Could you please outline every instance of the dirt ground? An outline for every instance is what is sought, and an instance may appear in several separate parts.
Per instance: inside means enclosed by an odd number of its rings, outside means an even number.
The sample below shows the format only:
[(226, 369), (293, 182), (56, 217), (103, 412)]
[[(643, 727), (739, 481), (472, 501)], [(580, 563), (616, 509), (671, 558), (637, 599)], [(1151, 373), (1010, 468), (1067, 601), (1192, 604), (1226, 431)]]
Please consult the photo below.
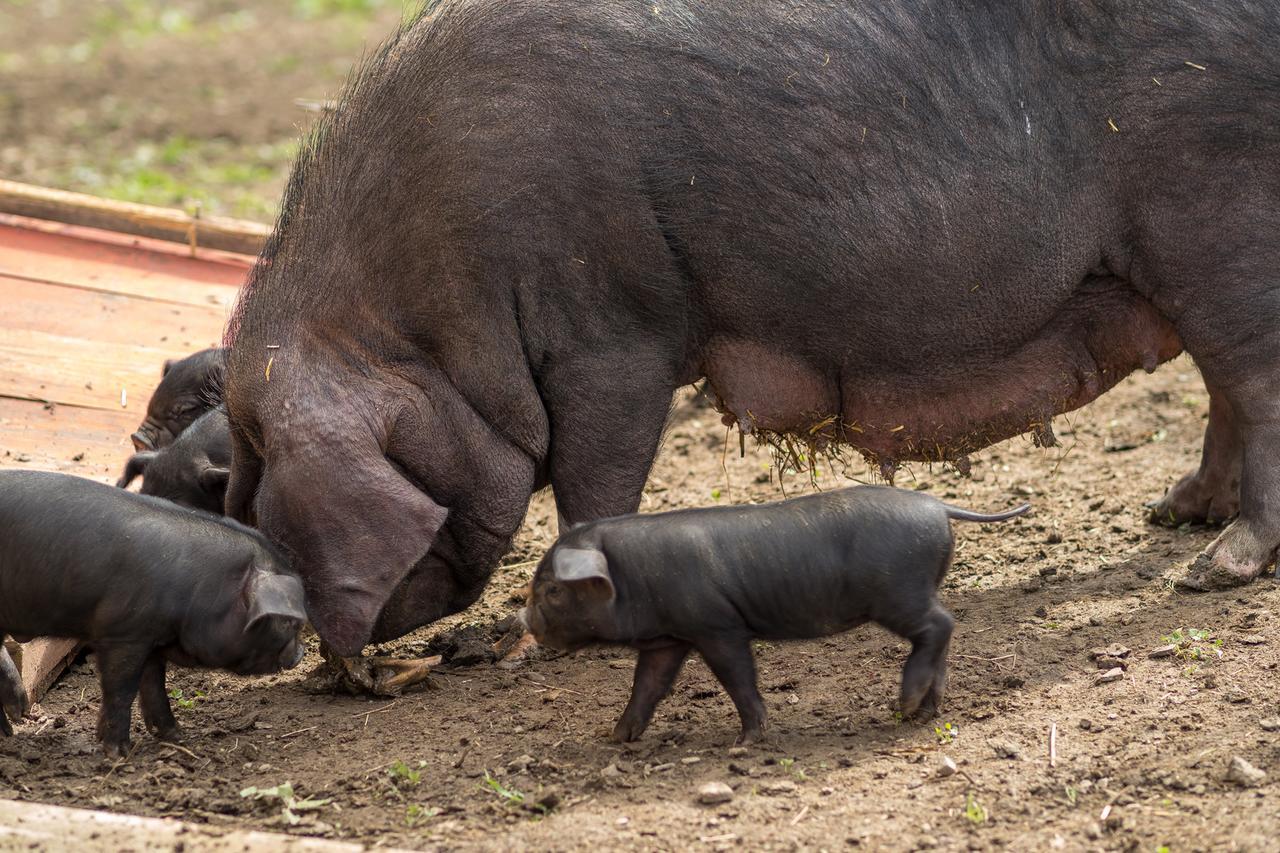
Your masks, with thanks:
[[(256, 681), (191, 670), (170, 675), (186, 737), (179, 748), (158, 744), (138, 728), (133, 760), (116, 767), (98, 757), (92, 733), (98, 695), (91, 659), (79, 664), (0, 750), (0, 796), (362, 841), (368, 844), (431, 849), (953, 849), (1274, 850), (1280, 758), (1275, 680), (1280, 648), (1270, 639), (1280, 592), (1268, 578), (1240, 591), (1200, 595), (1175, 593), (1169, 581), (1215, 534), (1203, 529), (1166, 530), (1146, 524), (1142, 505), (1196, 465), (1208, 402), (1194, 367), (1185, 358), (1122, 386), (1058, 426), (1061, 447), (1045, 450), (1018, 438), (975, 458), (972, 480), (920, 467), (899, 482), (969, 506), (992, 510), (1030, 499), (1034, 514), (1005, 525), (958, 525), (958, 555), (942, 598), (958, 619), (944, 714), (929, 725), (898, 722), (893, 710), (906, 643), (871, 625), (821, 642), (759, 645), (758, 658), (772, 729), (767, 743), (735, 751), (736, 714), (701, 661), (691, 662), (643, 740), (624, 749), (605, 737), (628, 697), (631, 654), (608, 648), (541, 660), (511, 672), (493, 666), (486, 646), (513, 608), (508, 598), (554, 535), (550, 495), (536, 496), (519, 541), (479, 606), (377, 652), (401, 656), (443, 652), (447, 662), (428, 688), (387, 702), (314, 691), (314, 652), (297, 671)], [(780, 480), (767, 452), (751, 448), (741, 460), (714, 414), (684, 396), (644, 497), (644, 510), (781, 498)], [(1101, 685), (1091, 650), (1118, 644), (1123, 678)], [(1226, 781), (1236, 756), (1269, 774), (1258, 788)], [(698, 789), (709, 781), (729, 784), (734, 798), (716, 807), (697, 804)], [(243, 795), (289, 782), (300, 805), (289, 818), (279, 797)], [(1147, 657), (1179, 630), (1185, 639), (1173, 657)], [(817, 485), (830, 488), (866, 475), (823, 471)], [(782, 479), (789, 495), (812, 488), (793, 472)]]
[[(515, 606), (507, 599), (555, 534), (550, 495), (536, 496), (520, 539), (479, 606), (377, 652), (404, 656), (442, 652), (448, 661), (428, 688), (388, 702), (313, 691), (314, 651), (298, 671), (252, 681), (208, 672), (176, 671), (170, 677), (186, 739), (177, 747), (158, 744), (139, 729), (133, 760), (118, 766), (103, 762), (92, 737), (99, 694), (90, 658), (78, 664), (11, 739), (0, 739), (0, 796), (70, 805), (423, 849), (1027, 849), (1184, 850), (1275, 849), (1280, 742), (1275, 673), (1280, 649), (1270, 638), (1280, 593), (1269, 578), (1239, 591), (1201, 595), (1175, 593), (1168, 581), (1213, 537), (1213, 530), (1150, 527), (1142, 506), (1196, 465), (1208, 406), (1194, 366), (1182, 358), (1151, 376), (1138, 376), (1057, 426), (1061, 447), (1043, 450), (1020, 438), (975, 457), (972, 480), (920, 466), (898, 482), (985, 511), (1031, 500), (1034, 514), (1002, 526), (958, 526), (959, 553), (943, 595), (958, 621), (944, 715), (928, 726), (898, 722), (893, 710), (906, 643), (872, 626), (820, 642), (760, 645), (759, 666), (772, 726), (770, 740), (743, 752), (732, 750), (737, 717), (703, 664), (692, 660), (642, 742), (624, 749), (605, 739), (628, 694), (632, 656), (623, 650), (598, 650), (536, 661), (514, 672), (493, 667), (486, 648)], [(0, 5), (0, 168), (6, 177), (126, 198), (270, 220), (300, 128), (312, 118), (293, 99), (331, 97), (361, 51), (395, 26), (403, 7), (395, 0), (275, 0), (271, 2), (104, 0), (88, 7), (79, 0), (11, 0)], [(771, 471), (768, 453), (749, 447), (741, 460), (715, 415), (684, 396), (645, 494), (644, 510), (771, 499), (811, 489), (806, 476)], [(1100, 685), (1091, 649), (1124, 646), (1122, 679)], [(1256, 788), (1225, 781), (1235, 756), (1270, 774)], [(714, 807), (695, 802), (700, 785), (729, 784), (733, 800)], [(866, 475), (856, 468), (818, 477), (827, 489)], [(292, 783), (292, 809), (277, 795), (244, 796)], [(1178, 655), (1149, 659), (1177, 631)]]

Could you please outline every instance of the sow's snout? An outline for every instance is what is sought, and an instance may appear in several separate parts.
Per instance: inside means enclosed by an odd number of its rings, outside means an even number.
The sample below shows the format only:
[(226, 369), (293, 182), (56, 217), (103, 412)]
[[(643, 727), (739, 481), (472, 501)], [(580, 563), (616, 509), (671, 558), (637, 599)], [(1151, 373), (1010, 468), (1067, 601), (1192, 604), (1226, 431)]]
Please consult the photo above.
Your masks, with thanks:
[(370, 639), (376, 622), (398, 584), (429, 553), (448, 512), (407, 481), (381, 454), (352, 454), (331, 459), (292, 455), (280, 463), (268, 462), (256, 495), (256, 512), (260, 530), (293, 553), (293, 566), (305, 583), (307, 615), (318, 634), (339, 656), (357, 656)]

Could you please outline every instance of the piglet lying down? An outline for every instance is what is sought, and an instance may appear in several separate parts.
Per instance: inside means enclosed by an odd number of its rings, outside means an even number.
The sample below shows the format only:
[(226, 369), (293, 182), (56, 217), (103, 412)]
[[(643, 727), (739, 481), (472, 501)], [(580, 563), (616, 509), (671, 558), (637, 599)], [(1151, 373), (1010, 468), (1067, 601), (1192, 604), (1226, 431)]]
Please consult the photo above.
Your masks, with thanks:
[[(103, 696), (97, 734), (111, 758), (129, 754), (132, 703), (138, 695), (145, 725), (156, 737), (172, 738), (178, 730), (165, 689), (166, 660), (185, 666), (224, 668), (243, 675), (271, 673), (297, 665), (304, 651), (296, 636), (305, 620), (303, 587), (279, 553), (259, 533), (222, 518), (68, 475), (21, 471), (0, 471), (0, 632), (22, 640), (41, 635), (86, 640), (96, 652)], [(26, 710), (26, 698), (11, 660), (0, 650), (0, 704), (15, 719)], [(0, 713), (0, 733), (12, 734), (4, 713)]]
[(765, 728), (765, 708), (757, 687), (751, 639), (804, 639), (832, 635), (871, 621), (910, 640), (913, 648), (904, 668), (900, 699), (903, 715), (933, 716), (941, 701), (953, 619), (938, 603), (937, 590), (951, 562), (954, 542), (949, 519), (995, 523), (1023, 514), (1029, 506), (990, 516), (955, 508), (919, 492), (867, 485), (764, 505), (721, 507), (612, 518), (573, 527), (545, 555), (536, 572), (523, 619), (540, 644), (570, 651), (592, 643), (622, 643), (639, 650), (631, 698), (613, 733), (616, 740), (631, 741), (641, 736), (691, 650), (699, 652), (735, 703), (743, 724), (739, 744), (757, 739)]

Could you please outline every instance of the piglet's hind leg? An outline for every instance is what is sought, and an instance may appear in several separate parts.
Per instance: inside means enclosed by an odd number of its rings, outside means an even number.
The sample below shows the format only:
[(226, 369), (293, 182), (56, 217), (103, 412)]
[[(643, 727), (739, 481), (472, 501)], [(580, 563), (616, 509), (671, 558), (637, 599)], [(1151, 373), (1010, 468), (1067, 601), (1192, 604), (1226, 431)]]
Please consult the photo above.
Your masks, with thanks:
[(631, 697), (625, 710), (614, 729), (613, 738), (619, 742), (629, 742), (638, 739), (646, 729), (658, 704), (669, 692), (690, 650), (688, 643), (677, 643), (672, 645), (639, 650)]
[(170, 705), (165, 683), (166, 663), (162, 653), (155, 651), (147, 660), (142, 676), (139, 698), (143, 720), (149, 732), (154, 736), (162, 740), (176, 740), (178, 736), (178, 726)]
[(904, 632), (892, 625), (885, 626), (911, 639), (913, 649), (904, 667), (899, 707), (904, 717), (931, 718), (936, 714), (941, 704), (946, 678), (946, 658), (954, 625), (952, 617), (936, 603), (916, 624)]
[(697, 642), (697, 649), (730, 696), (739, 712), (743, 729), (737, 740), (737, 744), (749, 744), (759, 739), (763, 734), (766, 724), (765, 707), (757, 687), (754, 660), (748, 637), (701, 641)]

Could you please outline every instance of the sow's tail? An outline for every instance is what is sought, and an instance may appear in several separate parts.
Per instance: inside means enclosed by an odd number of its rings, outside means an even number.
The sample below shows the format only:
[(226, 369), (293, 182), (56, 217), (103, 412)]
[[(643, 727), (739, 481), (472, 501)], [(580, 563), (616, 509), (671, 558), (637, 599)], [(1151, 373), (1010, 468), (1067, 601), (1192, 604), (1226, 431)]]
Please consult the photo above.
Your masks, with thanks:
[(944, 503), (943, 506), (947, 514), (948, 518), (956, 520), (985, 523), (990, 522), (1002, 522), (1023, 515), (1031, 509), (1031, 504), (1026, 503), (1013, 509), (994, 514), (981, 514)]

